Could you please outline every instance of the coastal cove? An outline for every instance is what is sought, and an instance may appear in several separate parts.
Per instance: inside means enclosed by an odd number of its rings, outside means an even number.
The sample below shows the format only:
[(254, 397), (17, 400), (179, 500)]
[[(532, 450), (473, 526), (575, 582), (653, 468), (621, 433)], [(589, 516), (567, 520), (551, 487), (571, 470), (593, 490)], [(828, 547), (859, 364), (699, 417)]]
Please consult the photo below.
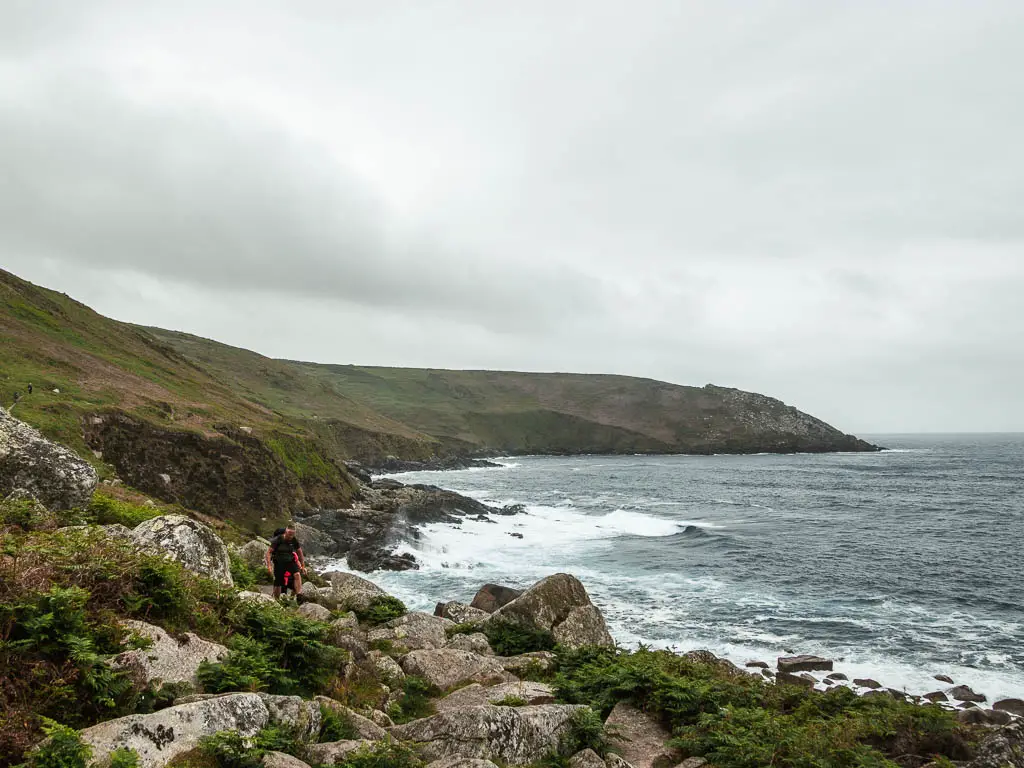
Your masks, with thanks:
[(403, 547), (419, 561), (420, 571), (375, 573), (374, 578), (413, 607), (430, 610), (436, 593), (468, 600), (479, 584), (491, 580), (520, 587), (559, 569), (577, 574), (589, 587), (617, 642), (683, 649), (707, 648), (738, 663), (796, 652), (818, 654), (836, 660), (836, 670), (922, 695), (939, 687), (932, 675), (946, 674), (995, 698), (1024, 695), (1024, 614), (1019, 597), (1024, 587), (1018, 556), (1024, 545), (1024, 502), (1019, 479), (1024, 460), (1024, 435), (872, 435), (867, 439), (892, 449), (883, 453), (801, 455), (604, 457), (515, 457), (500, 468), (394, 474), (401, 482), (439, 485), (493, 505), (525, 504), (525, 514), (426, 526)]

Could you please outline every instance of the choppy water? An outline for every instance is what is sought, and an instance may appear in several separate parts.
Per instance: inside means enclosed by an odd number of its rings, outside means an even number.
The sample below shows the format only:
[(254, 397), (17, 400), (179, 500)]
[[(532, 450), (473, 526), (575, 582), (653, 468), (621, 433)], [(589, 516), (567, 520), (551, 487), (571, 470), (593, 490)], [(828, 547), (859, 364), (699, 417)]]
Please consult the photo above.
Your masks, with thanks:
[(418, 609), (431, 610), (437, 600), (468, 600), (485, 581), (525, 586), (550, 573), (566, 570), (579, 576), (605, 614), (614, 637), (622, 643), (710, 649), (738, 661), (773, 658), (788, 651), (818, 653), (837, 660), (836, 669), (920, 693), (940, 687), (930, 676), (943, 672), (994, 697), (1024, 695), (1024, 435), (871, 437), (894, 450), (878, 454), (631, 457), (515, 458), (499, 469), (400, 474), (399, 480), (440, 485), (491, 503), (526, 503), (527, 514), (425, 528), (421, 540), (409, 546), (423, 565), (419, 572), (374, 574), (374, 579)]

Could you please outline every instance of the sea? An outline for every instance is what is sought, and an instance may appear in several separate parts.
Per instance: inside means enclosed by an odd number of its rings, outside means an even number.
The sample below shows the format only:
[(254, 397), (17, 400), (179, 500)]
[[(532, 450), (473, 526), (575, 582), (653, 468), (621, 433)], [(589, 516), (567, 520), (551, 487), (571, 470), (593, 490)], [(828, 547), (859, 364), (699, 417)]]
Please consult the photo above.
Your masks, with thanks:
[(523, 504), (523, 514), (423, 527), (418, 540), (403, 544), (421, 563), (420, 571), (374, 573), (371, 578), (414, 609), (432, 611), (437, 601), (468, 601), (487, 581), (524, 588), (555, 572), (576, 574), (606, 617), (612, 635), (621, 645), (710, 650), (739, 664), (797, 653), (819, 654), (835, 661), (835, 670), (919, 695), (945, 687), (932, 678), (942, 673), (995, 699), (1024, 696), (1024, 434), (986, 435), (871, 435), (867, 439), (888, 449), (877, 454), (517, 457), (499, 460), (500, 468), (392, 474), (402, 482), (434, 484), (494, 505)]

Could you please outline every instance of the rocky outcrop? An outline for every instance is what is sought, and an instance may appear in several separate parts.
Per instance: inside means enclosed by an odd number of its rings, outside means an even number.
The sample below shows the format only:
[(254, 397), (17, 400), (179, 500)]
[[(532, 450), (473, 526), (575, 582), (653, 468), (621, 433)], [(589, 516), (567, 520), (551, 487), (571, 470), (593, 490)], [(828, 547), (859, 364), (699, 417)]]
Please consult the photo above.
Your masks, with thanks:
[(23, 489), (50, 510), (61, 510), (85, 506), (90, 500), (99, 479), (94, 468), (72, 451), (47, 439), (38, 431), (13, 416), (0, 406), (0, 499), (16, 490)]
[(397, 618), (369, 631), (367, 636), (370, 643), (386, 641), (409, 650), (434, 649), (444, 647), (447, 642), (446, 629), (455, 626), (454, 622), (427, 614), (413, 612)]
[(162, 768), (176, 756), (193, 750), (202, 738), (223, 730), (235, 731), (244, 737), (252, 737), (262, 729), (273, 724), (285, 726), (307, 738), (320, 730), (320, 707), (295, 697), (286, 697), (249, 693), (224, 695), (171, 707), (149, 715), (132, 715), (108, 721), (81, 731), (82, 740), (93, 748), (93, 760), (99, 764), (118, 748), (133, 749), (139, 754), (139, 768)]
[(523, 594), (522, 590), (494, 584), (484, 584), (471, 601), (470, 607), (480, 610), (486, 613), (492, 613), (507, 604), (511, 602)]
[(966, 768), (1024, 768), (1024, 720), (1000, 729), (984, 740), (978, 748), (974, 759), (967, 764)]
[(435, 608), (434, 615), (452, 620), (457, 624), (477, 622), (487, 618), (488, 612), (478, 609), (457, 601), (450, 601), (445, 603), (438, 603)]
[(163, 551), (169, 558), (181, 563), (184, 567), (202, 576), (232, 585), (228, 550), (223, 541), (208, 527), (202, 523), (181, 515), (170, 515), (153, 518), (138, 525), (133, 531), (133, 538), (141, 547)]
[(809, 655), (799, 655), (788, 657), (779, 657), (777, 661), (777, 668), (779, 672), (786, 672), (791, 673), (817, 671), (833, 671), (833, 661), (817, 656)]
[(326, 605), (330, 608), (339, 608), (345, 610), (364, 610), (370, 607), (373, 601), (380, 597), (386, 597), (387, 593), (375, 584), (354, 574), (338, 571), (334, 571), (324, 574), (330, 583), (330, 590), (326, 597), (328, 601)]
[(519, 681), (489, 686), (472, 684), (459, 689), (436, 702), (436, 710), (440, 712), (461, 707), (495, 705), (511, 699), (521, 700), (522, 705), (538, 705), (555, 703), (555, 692), (548, 684), (535, 682)]
[(953, 688), (950, 692), (950, 696), (957, 701), (966, 702), (972, 702), (981, 703), (986, 701), (987, 697), (983, 694), (975, 692), (968, 686), (962, 685)]
[(302, 545), (303, 552), (306, 557), (318, 557), (330, 554), (334, 548), (334, 541), (329, 535), (313, 527), (303, 523), (295, 522), (294, 527), (296, 537)]
[(254, 568), (260, 569), (265, 568), (265, 559), (266, 553), (269, 548), (269, 541), (262, 538), (258, 538), (248, 542), (237, 550), (238, 557), (248, 565)]
[(636, 768), (670, 768), (678, 763), (682, 755), (675, 750), (665, 746), (672, 736), (655, 717), (625, 702), (619, 702), (613, 709), (606, 721), (605, 725), (611, 735), (609, 739), (609, 750), (619, 755)]
[(301, 604), (298, 609), (298, 613), (306, 618), (319, 621), (330, 621), (332, 617), (331, 611), (325, 607), (312, 602)]
[(495, 657), (506, 671), (518, 676), (523, 676), (535, 671), (546, 672), (553, 668), (555, 663), (555, 657), (553, 653), (546, 651), (538, 651), (511, 657)]
[(499, 768), (492, 761), (472, 758), (454, 757), (434, 761), (429, 763), (425, 768)]
[(1013, 698), (996, 701), (993, 705), (993, 709), (997, 711), (1004, 711), (1017, 716), (1024, 717), (1024, 700)]
[(319, 766), (331, 766), (344, 763), (350, 755), (365, 748), (372, 748), (375, 742), (363, 739), (325, 743), (311, 745), (308, 749), (308, 755), (311, 762)]
[(406, 674), (421, 677), (431, 685), (443, 691), (471, 682), (486, 683), (510, 682), (516, 679), (507, 671), (496, 657), (485, 657), (464, 651), (448, 649), (414, 651), (402, 657), (400, 666)]
[(568, 574), (556, 574), (542, 580), (518, 597), (495, 611), (484, 623), (509, 622), (551, 632), (556, 642), (572, 648), (588, 645), (613, 646), (614, 642), (600, 612), (591, 602), (585, 589), (578, 579)]
[(157, 688), (167, 684), (177, 684), (198, 685), (197, 672), (203, 662), (213, 663), (225, 659), (229, 650), (222, 645), (204, 640), (193, 633), (185, 633), (180, 640), (173, 638), (161, 628), (140, 621), (126, 620), (121, 623), (131, 632), (149, 640), (153, 644), (146, 649), (126, 651), (116, 656), (110, 663), (114, 668), (126, 670), (140, 690), (151, 684)]
[(481, 633), (474, 633), (470, 634), (460, 634), (456, 635), (449, 640), (446, 647), (458, 650), (462, 650), (485, 656), (490, 656), (494, 654), (487, 637)]
[(545, 705), (541, 706), (515, 707), (480, 706), (454, 709), (391, 729), (391, 737), (412, 743), (426, 760), (437, 760), (456, 757), (486, 759), (509, 765), (529, 765), (547, 756), (558, 749), (564, 736), (570, 731), (575, 713), (586, 708), (581, 706)]
[(262, 768), (311, 768), (308, 764), (291, 755), (279, 752), (273, 751), (266, 753), (261, 764)]

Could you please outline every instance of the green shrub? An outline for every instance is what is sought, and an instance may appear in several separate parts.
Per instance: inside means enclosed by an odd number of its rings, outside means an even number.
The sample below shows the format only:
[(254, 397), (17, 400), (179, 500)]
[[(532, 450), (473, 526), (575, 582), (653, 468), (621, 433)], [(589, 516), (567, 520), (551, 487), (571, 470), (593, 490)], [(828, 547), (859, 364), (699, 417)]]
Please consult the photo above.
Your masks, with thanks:
[(136, 751), (123, 748), (118, 748), (111, 754), (107, 768), (139, 768), (139, 756)]
[(27, 531), (33, 528), (39, 517), (37, 506), (30, 500), (15, 500), (0, 500), (0, 528), (15, 527)]
[(25, 765), (29, 768), (85, 768), (92, 754), (92, 748), (82, 741), (77, 731), (52, 720), (44, 720), (43, 731), (48, 738), (29, 753)]
[(526, 626), (508, 621), (491, 621), (478, 628), (487, 638), (496, 655), (503, 656), (514, 656), (526, 653), (541, 651), (549, 651), (555, 649), (555, 641), (553, 635), (549, 631)]
[(129, 528), (133, 528), (145, 521), (157, 517), (162, 514), (156, 507), (135, 504), (108, 496), (100, 492), (95, 492), (87, 508), (86, 512), (90, 520), (99, 525), (122, 524)]
[(208, 758), (215, 762), (218, 768), (258, 768), (267, 752), (273, 751), (296, 755), (302, 753), (302, 744), (293, 732), (279, 726), (271, 726), (258, 732), (249, 745), (237, 731), (221, 731), (202, 739), (199, 744), (199, 751)]
[(422, 768), (423, 763), (411, 748), (401, 743), (389, 740), (385, 740), (364, 747), (349, 755), (344, 762), (340, 764), (337, 768)]
[(236, 691), (247, 691), (254, 692), (289, 687), (286, 676), (263, 644), (243, 635), (237, 635), (228, 642), (230, 651), (226, 659), (218, 663), (202, 662), (196, 675), (205, 692), (218, 693)]
[(388, 714), (396, 724), (400, 724), (427, 717), (434, 713), (434, 709), (431, 699), (442, 693), (418, 676), (406, 676), (403, 686), (403, 696), (389, 708)]
[(358, 733), (354, 725), (346, 715), (332, 707), (321, 705), (320, 709), (322, 723), (318, 738), (318, 743), (326, 743), (338, 741), (357, 739)]
[(573, 755), (582, 750), (591, 749), (599, 755), (604, 756), (607, 750), (607, 744), (603, 722), (599, 714), (592, 709), (588, 708), (574, 712), (571, 718), (570, 727), (560, 746), (562, 754), (569, 756)]
[(402, 601), (389, 595), (382, 595), (373, 599), (367, 608), (355, 611), (359, 621), (374, 625), (379, 625), (404, 615), (409, 612)]
[(529, 702), (525, 699), (521, 697), (513, 695), (509, 695), (498, 701), (492, 703), (496, 706), (519, 707), (527, 706)]

